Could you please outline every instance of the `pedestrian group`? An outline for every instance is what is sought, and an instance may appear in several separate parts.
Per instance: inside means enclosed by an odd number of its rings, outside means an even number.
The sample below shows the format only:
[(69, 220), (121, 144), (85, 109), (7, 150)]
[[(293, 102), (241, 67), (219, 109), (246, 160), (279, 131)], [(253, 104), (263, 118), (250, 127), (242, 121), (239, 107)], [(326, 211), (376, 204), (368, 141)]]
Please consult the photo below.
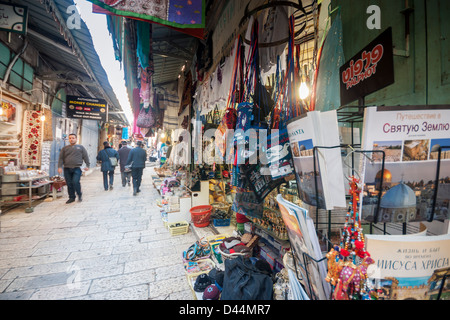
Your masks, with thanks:
[[(113, 190), (115, 168), (119, 166), (121, 174), (121, 182), (123, 187), (133, 185), (133, 196), (136, 196), (140, 191), (143, 172), (147, 158), (147, 154), (143, 147), (144, 147), (143, 141), (137, 141), (135, 149), (128, 145), (127, 141), (122, 141), (118, 151), (113, 148), (106, 140), (103, 144), (104, 149), (98, 153), (96, 160), (101, 163), (101, 170), (103, 174), (103, 186), (105, 191)], [(89, 159), (87, 151), (84, 146), (76, 143), (78, 139), (76, 134), (70, 134), (68, 138), (69, 144), (61, 149), (58, 162), (58, 174), (64, 173), (69, 198), (66, 203), (70, 203), (75, 202), (77, 196), (80, 203), (82, 200), (82, 193), (80, 179), (81, 181), (82, 170), (88, 171), (91, 165)], [(83, 162), (86, 164), (83, 169)]]

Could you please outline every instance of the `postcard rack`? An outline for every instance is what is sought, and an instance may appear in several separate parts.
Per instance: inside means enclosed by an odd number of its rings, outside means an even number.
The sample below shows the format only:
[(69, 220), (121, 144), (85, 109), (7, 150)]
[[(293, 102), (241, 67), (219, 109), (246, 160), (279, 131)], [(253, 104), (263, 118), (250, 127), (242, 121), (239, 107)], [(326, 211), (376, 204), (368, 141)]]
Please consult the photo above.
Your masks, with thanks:
[[(299, 256), (293, 246), (291, 249), (293, 258), (293, 262), (296, 276), (298, 280), (302, 280), (302, 278), (306, 278), (306, 284), (307, 282), (308, 289), (311, 295), (311, 300), (317, 300), (319, 299), (313, 289), (311, 285), (312, 281), (310, 273), (307, 266), (314, 262), (317, 264), (327, 259), (327, 257), (321, 258), (323, 259), (318, 260), (312, 257), (308, 254), (304, 252), (301, 253), (302, 258), (302, 262), (296, 261)], [(318, 265), (313, 266), (319, 273)], [(298, 270), (300, 266), (304, 271), (304, 273)], [(300, 273), (303, 277), (298, 277)], [(301, 263), (301, 266), (297, 265)]]
[[(317, 183), (318, 176), (317, 165), (317, 161), (316, 153), (318, 149), (324, 149), (347, 148), (351, 148), (353, 153), (360, 153), (367, 157), (367, 155), (365, 154), (382, 153), (381, 170), (382, 174), (380, 180), (377, 205), (375, 212), (374, 218), (375, 222), (378, 221), (378, 214), (379, 214), (382, 190), (385, 164), (385, 152), (378, 150), (355, 150), (352, 146), (346, 145), (341, 145), (337, 146), (326, 147), (318, 146), (314, 146), (313, 151), (314, 176), (314, 180), (316, 199), (318, 199), (318, 181)], [(328, 222), (325, 222), (328, 226), (328, 234), (332, 233), (331, 232), (331, 225), (336, 224), (342, 224), (340, 223), (335, 223), (331, 222), (331, 210), (327, 210), (328, 216)], [(319, 209), (320, 211), (318, 200), (316, 200), (316, 230), (318, 226), (324, 223), (319, 222)], [(352, 154), (352, 174), (354, 174), (354, 160)], [(372, 223), (370, 223), (371, 227), (372, 229)]]
[(432, 222), (433, 221), (436, 208), (437, 198), (439, 185), (440, 171), (441, 162), (442, 150), (445, 149), (450, 149), (450, 146), (440, 146), (438, 150), (438, 156), (436, 173), (435, 186), (434, 190), (432, 206), (432, 210), (428, 222)]
[[(384, 151), (378, 150), (360, 150), (361, 146), (360, 144), (355, 144), (353, 138), (354, 128), (359, 124), (363, 123), (364, 112), (365, 106), (350, 106), (337, 109), (338, 117), (338, 122), (348, 124), (351, 128), (351, 144), (323, 147), (325, 146), (315, 146), (313, 149), (313, 155), (315, 183), (316, 209), (316, 219), (315, 221), (316, 231), (321, 234), (319, 226), (323, 225), (327, 226), (328, 235), (330, 235), (332, 225), (342, 224), (339, 222), (332, 222), (331, 210), (327, 210), (327, 222), (319, 222), (319, 211), (321, 208), (316, 204), (319, 204), (318, 197), (318, 184), (317, 157), (316, 152), (320, 149), (332, 149), (337, 148), (350, 149), (354, 153), (359, 153), (368, 158), (370, 154), (377, 153), (382, 153), (380, 185), (377, 189), (378, 193), (378, 202), (374, 214), (374, 221), (365, 223), (369, 225), (369, 233), (372, 234), (374, 228), (380, 231), (384, 234), (388, 234), (386, 230), (386, 222), (383, 222), (383, 227), (377, 226), (379, 216), (384, 173), (385, 171), (385, 155)], [(434, 189), (434, 193), (432, 197), (432, 205), (431, 212), (427, 221), (432, 223), (435, 215), (440, 175), (441, 157), (442, 150), (450, 148), (450, 146), (441, 146), (438, 151), (438, 156), (436, 170), (436, 176)], [(354, 174), (356, 169), (353, 154), (352, 153), (351, 164), (352, 175)], [(407, 222), (402, 222), (402, 234), (407, 234)], [(330, 250), (331, 243), (329, 239), (322, 235), (322, 239), (326, 239)]]

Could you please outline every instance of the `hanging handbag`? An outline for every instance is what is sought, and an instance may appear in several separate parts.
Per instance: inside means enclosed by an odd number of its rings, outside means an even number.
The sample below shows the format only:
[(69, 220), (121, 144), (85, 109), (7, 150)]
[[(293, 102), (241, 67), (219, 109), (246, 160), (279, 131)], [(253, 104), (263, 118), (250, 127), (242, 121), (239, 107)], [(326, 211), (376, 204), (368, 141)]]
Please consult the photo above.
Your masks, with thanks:
[(142, 128), (150, 128), (155, 125), (155, 120), (154, 113), (152, 107), (147, 108), (149, 109), (142, 108), (139, 113), (136, 123), (136, 126)]
[(216, 106), (213, 113), (213, 123), (217, 125), (217, 126), (220, 125), (221, 121), (221, 111), (219, 111), (218, 106), (217, 108), (217, 104)]
[(206, 117), (206, 122), (204, 126), (204, 130), (205, 132), (210, 129), (217, 129), (218, 125), (214, 123), (214, 118), (213, 114), (214, 112), (212, 111), (208, 113)]
[(237, 114), (236, 109), (232, 108), (227, 108), (224, 113), (222, 120), (218, 127), (216, 131), (215, 138), (215, 143), (222, 157), (225, 157), (227, 148), (227, 130), (234, 130), (236, 125), (237, 118)]
[(266, 158), (266, 162), (270, 170), (270, 174), (273, 179), (283, 178), (294, 174), (294, 167), (292, 154), (289, 137), (287, 130), (287, 121), (299, 115), (295, 95), (295, 80), (293, 81), (295, 73), (294, 62), (294, 21), (291, 15), (290, 22), (290, 36), (288, 48), (288, 66), (285, 79), (280, 83), (279, 74), (279, 58), (277, 62), (277, 101), (280, 105), (275, 107), (272, 111), (271, 132), (267, 140), (267, 148), (262, 150)]
[(233, 130), (236, 128), (237, 118), (237, 112), (235, 106), (236, 101), (238, 100), (236, 84), (238, 71), (239, 71), (239, 64), (241, 60), (242, 43), (239, 35), (237, 43), (236, 53), (235, 58), (233, 72), (232, 81), (230, 85), (230, 90), (227, 103), (228, 106), (223, 113), (222, 120), (221, 120), (215, 135), (215, 142), (218, 149), (222, 157), (225, 157), (228, 148), (227, 143), (229, 142), (227, 138), (227, 130)]

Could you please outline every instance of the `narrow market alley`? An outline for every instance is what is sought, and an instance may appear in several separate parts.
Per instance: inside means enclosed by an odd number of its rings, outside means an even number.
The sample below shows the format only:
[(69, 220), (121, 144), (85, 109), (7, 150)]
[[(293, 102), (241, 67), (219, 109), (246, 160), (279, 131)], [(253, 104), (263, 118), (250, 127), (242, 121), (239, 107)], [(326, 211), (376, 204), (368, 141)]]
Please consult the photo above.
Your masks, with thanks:
[(120, 173), (115, 173), (115, 189), (104, 192), (101, 173), (98, 169), (82, 178), (83, 201), (67, 204), (67, 190), (64, 196), (50, 202), (42, 202), (35, 207), (33, 213), (24, 213), (24, 205), (1, 215), (0, 250), (0, 300), (55, 300), (60, 299), (129, 300), (175, 300), (194, 299), (185, 276), (181, 256), (183, 251), (196, 241), (196, 234), (192, 231), (184, 235), (172, 236), (162, 222), (156, 200), (161, 197), (151, 183), (151, 176), (154, 172), (152, 167), (147, 167), (144, 171), (142, 191), (138, 196), (132, 196), (132, 187), (122, 187), (120, 183)]
[[(13, 307), (13, 301), (73, 303), (77, 301), (114, 301), (112, 308), (99, 308), (103, 319), (108, 311), (117, 316), (121, 300), (143, 302), (147, 316), (163, 314), (167, 318), (207, 318), (262, 316), (272, 319), (289, 314), (308, 315), (307, 302), (342, 300), (356, 301), (385, 300), (415, 301), (411, 308), (395, 308), (403, 319), (416, 309), (417, 300), (450, 300), (450, 18), (450, 0), (359, 1), (355, 0), (0, 0), (0, 300)], [(62, 310), (71, 316), (74, 310), (91, 315), (81, 306)], [(38, 314), (35, 307), (10, 310)], [(131, 175), (134, 185), (121, 185)], [(319, 308), (331, 312), (336, 313), (336, 308)], [(56, 313), (47, 307), (44, 314)]]

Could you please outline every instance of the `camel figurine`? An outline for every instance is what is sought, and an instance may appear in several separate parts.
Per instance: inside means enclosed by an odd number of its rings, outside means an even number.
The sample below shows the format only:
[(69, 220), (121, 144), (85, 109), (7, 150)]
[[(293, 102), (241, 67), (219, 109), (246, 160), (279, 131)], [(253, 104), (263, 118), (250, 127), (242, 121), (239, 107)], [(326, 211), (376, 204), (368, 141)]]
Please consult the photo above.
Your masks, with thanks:
[(349, 286), (353, 285), (354, 291), (359, 292), (361, 288), (361, 284), (367, 277), (367, 270), (369, 265), (374, 263), (374, 260), (368, 255), (366, 255), (360, 265), (356, 266), (352, 263), (344, 267), (341, 272), (339, 278), (342, 282), (343, 286), (343, 290), (347, 291)]
[(331, 249), (327, 254), (326, 256), (328, 260), (328, 272), (326, 277), (325, 280), (331, 284), (331, 285), (336, 286), (340, 273), (342, 269), (342, 263), (338, 263), (341, 261), (336, 261), (336, 257), (339, 255), (339, 251), (335, 250), (336, 249)]

